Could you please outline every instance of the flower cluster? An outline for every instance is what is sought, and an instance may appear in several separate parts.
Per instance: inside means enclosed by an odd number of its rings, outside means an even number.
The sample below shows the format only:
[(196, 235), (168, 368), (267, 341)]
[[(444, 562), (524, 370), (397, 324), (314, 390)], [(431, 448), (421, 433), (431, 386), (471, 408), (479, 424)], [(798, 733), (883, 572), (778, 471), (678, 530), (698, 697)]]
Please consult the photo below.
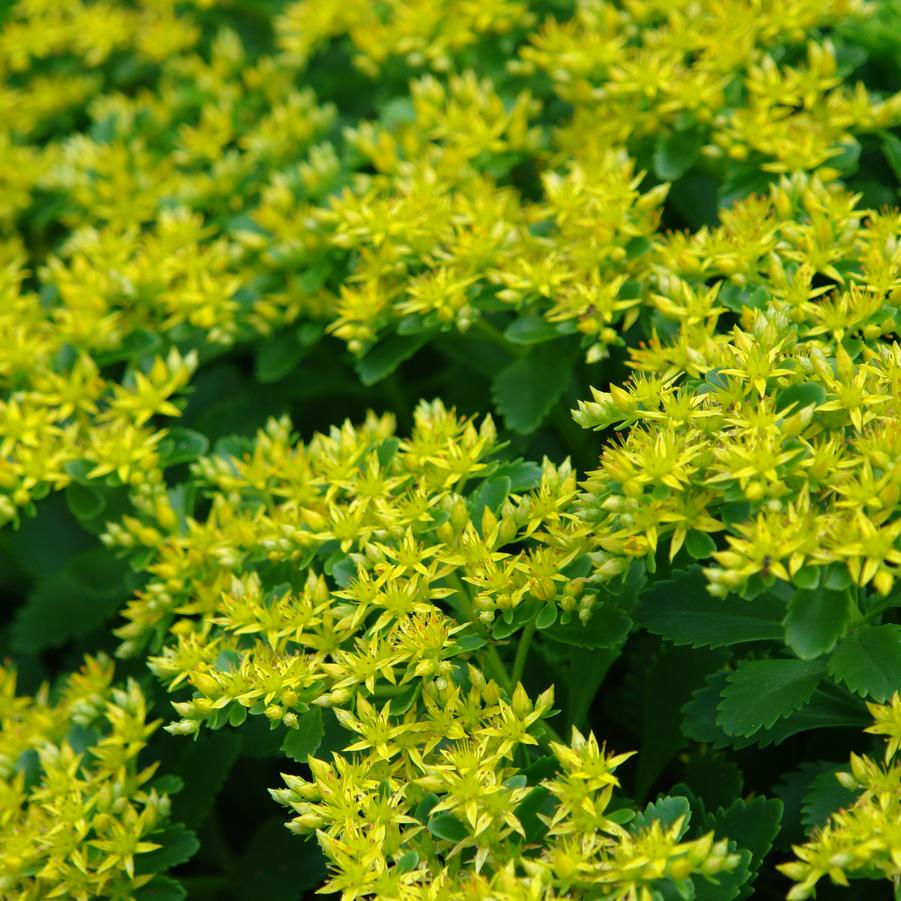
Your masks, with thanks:
[(613, 793), (620, 783), (614, 772), (630, 754), (613, 755), (574, 729), (571, 745), (552, 742), (541, 766), (523, 767), (515, 763), (525, 749), (538, 743), (528, 729), (548, 713), (554, 698), (549, 690), (532, 703), (519, 685), (508, 702), (497, 685), (471, 666), (457, 681), (424, 691), (425, 711), (393, 720), (361, 698), (354, 715), (346, 711), (340, 719), (361, 738), (347, 748), (354, 756), (335, 755), (332, 762), (309, 758), (313, 780), (285, 775), (286, 788), (273, 790), (271, 795), (296, 813), (290, 828), (299, 833), (315, 832), (333, 867), (332, 878), (324, 888), (347, 898), (432, 899), (454, 897), (477, 899), (580, 899), (600, 896), (613, 899), (652, 899), (655, 891), (693, 892), (692, 877), (715, 883), (719, 875), (734, 869), (740, 860), (724, 839), (715, 841), (712, 833), (683, 840), (689, 824), (683, 815), (668, 823), (652, 812), (640, 816)]
[(827, 876), (835, 884), (848, 887), (850, 878), (887, 878), (897, 887), (901, 878), (901, 759), (896, 758), (901, 742), (901, 697), (896, 693), (887, 705), (868, 705), (876, 723), (866, 731), (884, 736), (887, 741), (884, 766), (868, 756), (851, 755), (850, 770), (836, 775), (843, 788), (860, 793), (853, 804), (832, 814), (827, 824), (815, 832), (807, 842), (793, 848), (798, 860), (779, 866), (780, 870), (797, 883), (788, 895), (790, 901), (801, 901), (814, 896), (818, 881)]
[(16, 696), (16, 671), (0, 668), (0, 890), (5, 898), (27, 901), (56, 897), (86, 900), (93, 898), (129, 899), (141, 887), (152, 883), (160, 868), (143, 857), (161, 848), (161, 836), (168, 825), (170, 798), (152, 782), (158, 763), (142, 765), (137, 758), (160, 721), (148, 722), (146, 699), (133, 679), (121, 688), (113, 685), (113, 667), (107, 658), (87, 658), (81, 670), (68, 676), (53, 695), (45, 685), (34, 697)]
[[(693, 557), (713, 559), (706, 570), (712, 594), (721, 595), (780, 579), (813, 588), (823, 572), (832, 587), (872, 585), (883, 596), (891, 591), (901, 563), (898, 483), (901, 478), (899, 447), (901, 352), (894, 341), (901, 297), (901, 222), (896, 211), (870, 215), (855, 208), (855, 198), (839, 187), (826, 187), (815, 178), (799, 177), (773, 188), (768, 198), (751, 198), (724, 214), (723, 225), (685, 239), (671, 238), (662, 252), (677, 264), (658, 274), (659, 293), (654, 295), (662, 335), (632, 354), (637, 373), (627, 385), (594, 392), (594, 401), (581, 403), (576, 419), (587, 428), (628, 427), (622, 438), (603, 450), (600, 469), (588, 475), (583, 510), (603, 555), (599, 572), (618, 575), (639, 557), (652, 566), (660, 539), (668, 539), (671, 560), (686, 542)], [(746, 261), (744, 270), (726, 277), (723, 272), (738, 256)], [(729, 330), (716, 327), (735, 313), (740, 321)]]
[[(689, 739), (741, 746), (744, 739), (862, 723), (863, 696), (884, 702), (901, 678), (897, 583), (901, 560), (901, 213), (885, 207), (895, 188), (857, 176), (857, 163), (901, 173), (901, 94), (879, 90), (879, 42), (897, 45), (899, 4), (844, 0), (281, 0), (216, 4), (213, 0), (13, 0), (0, 12), (0, 525), (16, 524), (52, 491), (65, 489), (69, 512), (106, 545), (94, 560), (128, 557), (135, 592), (116, 631), (120, 655), (145, 663), (174, 699), (169, 734), (215, 743), (214, 729), (265, 730), (303, 770), (272, 791), (298, 834), (315, 834), (332, 870), (326, 889), (345, 898), (640, 901), (745, 894), (778, 828), (778, 802), (747, 803), (729, 773), (702, 790), (640, 806), (618, 790), (628, 754), (610, 754), (584, 723), (606, 668), (621, 664), (628, 719), (643, 719), (637, 799), (670, 775)], [(194, 836), (167, 822), (173, 782), (138, 760), (156, 727), (137, 682), (117, 687), (103, 657), (32, 698), (16, 697), (12, 667), (0, 668), (0, 894), (20, 899), (180, 896), (163, 871), (183, 861)], [(489, 394), (522, 453), (588, 453), (568, 419), (529, 439), (583, 373), (612, 381), (575, 411), (577, 424), (612, 434), (583, 485), (565, 455), (535, 465), (510, 453), (491, 416), (458, 416), (449, 400), (394, 405), (412, 412), (410, 434), (398, 434), (391, 413), (332, 427), (302, 442), (287, 415), (289, 391), (356, 367), (346, 396), (357, 397), (429, 342), (438, 384), (456, 386), (445, 357), (472, 373), (473, 409)], [(796, 899), (812, 895), (818, 880), (881, 874), (899, 883), (900, 699), (870, 709), (889, 742), (885, 766), (854, 756), (841, 784), (860, 793), (784, 865)], [(656, 617), (637, 589), (687, 556), (703, 563), (711, 608), (731, 594), (761, 599), (744, 628), (742, 603), (697, 639), (706, 648), (633, 718), (640, 694), (626, 639), (636, 622), (678, 645), (695, 638)], [(258, 381), (281, 382), (276, 415), (254, 436), (219, 439), (165, 425), (177, 416), (194, 428), (221, 371), (241, 379), (251, 356)], [(686, 727), (671, 745), (653, 738), (654, 705), (687, 700)], [(554, 680), (566, 702), (569, 743), (554, 731)], [(674, 611), (704, 609), (691, 571)], [(676, 665), (648, 636), (644, 673)], [(743, 694), (758, 672), (769, 674), (762, 701), (744, 710)], [(19, 613), (0, 627), (0, 653), (21, 639)], [(79, 566), (62, 563), (58, 585), (81, 587)], [(751, 661), (731, 649), (745, 641), (767, 642)], [(19, 566), (0, 543), (0, 576)], [(34, 623), (54, 607), (45, 590)], [(286, 388), (307, 353), (316, 361)]]
[[(209, 41), (200, 41), (207, 2), (188, 7), (161, 0), (115, 5), (68, 1), (60, 4), (14, 3), (0, 35), (0, 71), (14, 75), (0, 93), (0, 168), (17, 175), (5, 188), (0, 233), (4, 334), (14, 336), (0, 361), (3, 393), (23, 388), (18, 372), (32, 359), (44, 361), (63, 394), (81, 395), (93, 363), (72, 364), (72, 347), (105, 369), (112, 349), (140, 351), (148, 367), (155, 351), (202, 349), (204, 359), (240, 341), (267, 336), (300, 320), (326, 324), (359, 355), (392, 331), (426, 339), (440, 330), (477, 328), (497, 340), (496, 318), (544, 324), (543, 339), (580, 333), (589, 361), (601, 360), (635, 321), (663, 261), (650, 250), (669, 185), (697, 161), (742, 160), (749, 173), (818, 171), (830, 180), (858, 147), (854, 136), (894, 127), (901, 116), (900, 95), (883, 98), (844, 84), (839, 49), (820, 32), (861, 18), (872, 10), (858, 0), (712, 5), (578, 3), (571, 18), (539, 20), (523, 2), (292, 3), (275, 16), (275, 42), (258, 54), (225, 20)], [(337, 128), (336, 88), (324, 85), (321, 98), (297, 80), (314, 72), (316, 53), (348, 38), (365, 78), (402, 58), (402, 72), (420, 76), (397, 92), (378, 118), (366, 111)], [(60, 485), (58, 460), (27, 460), (43, 484)], [(476, 65), (475, 49), (512, 58), (483, 74)], [(127, 468), (143, 466), (136, 453), (120, 447)], [(0, 517), (15, 516), (5, 500)]]
[(297, 0), (286, 7), (276, 22), (279, 46), (293, 65), (306, 65), (317, 50), (337, 38), (348, 37), (353, 50), (354, 64), (365, 74), (376, 77), (394, 62), (414, 71), (425, 67), (440, 73), (451, 69), (458, 57), (474, 50), (486, 38), (508, 35), (521, 36), (523, 31), (533, 25), (536, 17), (522, 0), (488, 0), (482, 3), (471, 0), (438, 0), (432, 3), (421, 0), (392, 0), (376, 5), (360, 0)]
[(139, 494), (139, 514), (109, 525), (103, 541), (134, 554), (151, 578), (125, 610), (122, 653), (135, 653), (150, 645), (152, 670), (172, 688), (189, 687), (196, 696), (175, 706), (182, 718), (170, 730), (189, 735), (203, 725), (242, 720), (249, 711), (293, 727), (311, 704), (345, 707), (357, 696), (404, 694), (410, 702), (428, 685), (447, 687), (458, 658), (494, 645), (492, 625), (509, 623), (508, 635), (543, 608), (559, 609), (563, 616), (590, 617), (595, 595), (582, 593), (583, 579), (566, 580), (567, 568), (585, 554), (586, 530), (568, 511), (577, 486), (570, 466), (537, 465), (499, 458), (495, 427), (488, 417), (478, 426), (435, 402), (418, 406), (413, 431), (406, 441), (395, 437), (393, 418), (372, 416), (360, 427), (345, 425), (302, 445), (295, 440), (288, 420), (272, 420), (246, 448), (202, 458), (193, 467), (198, 490), (206, 496), (201, 517), (175, 507), (164, 489), (151, 485)]
[[(163, 645), (149, 667), (173, 691), (189, 687), (191, 698), (172, 703), (180, 718), (166, 729), (180, 736), (242, 723), (250, 712), (289, 729), (286, 748), (321, 729), (321, 708), (332, 709), (347, 738), (332, 764), (313, 760), (313, 782), (288, 776), (288, 788), (273, 793), (297, 812), (291, 828), (316, 832), (335, 873), (326, 888), (355, 897), (444, 897), (459, 890), (486, 899), (502, 888), (512, 897), (578, 897), (602, 888), (614, 897), (648, 897), (649, 887), (670, 880), (680, 886), (733, 869), (739, 858), (710, 834), (683, 841), (687, 821), (657, 822), (650, 816), (631, 832), (623, 826), (635, 812), (625, 807), (609, 812), (617, 758), (575, 732), (572, 747), (551, 741), (552, 688), (532, 702), (504, 665), (498, 634), (508, 637), (543, 611), (589, 621), (595, 595), (582, 592), (586, 580), (565, 575), (586, 549), (586, 530), (569, 512), (576, 486), (570, 468), (503, 460), (490, 417), (478, 426), (436, 403), (419, 405), (409, 439), (397, 439), (391, 418), (370, 416), (362, 427), (343, 426), (300, 445), (286, 420), (271, 421), (252, 444), (200, 459), (191, 468), (208, 512), (204, 520), (173, 508), (168, 496), (150, 486), (140, 494), (139, 515), (109, 526), (104, 541), (133, 553), (151, 578), (126, 610), (122, 653)], [(532, 784), (518, 760), (541, 741), (551, 746), (557, 775)], [(542, 856), (530, 852), (526, 821), (548, 839)], [(526, 652), (534, 624), (523, 633)]]
[[(575, 107), (572, 121), (563, 128), (559, 143), (568, 151), (581, 145), (588, 131), (595, 142), (616, 146), (661, 134), (667, 139), (660, 149), (676, 153), (667, 164), (679, 168), (681, 152), (702, 153), (709, 159), (742, 163), (749, 171), (792, 172), (817, 169), (831, 162), (848, 147), (858, 147), (854, 135), (895, 125), (901, 112), (901, 94), (885, 98), (869, 95), (863, 85), (847, 85), (848, 70), (838, 60), (833, 42), (811, 36), (816, 30), (844, 25), (873, 11), (868, 4), (854, 0), (762, 2), (754, 6), (735, 0), (723, 3), (673, 4), (664, 0), (630, 3), (623, 10), (610, 3), (583, 0), (570, 20), (546, 22), (522, 49), (516, 70), (524, 75), (543, 70), (552, 80), (556, 92)], [(677, 151), (680, 144), (692, 150)]]

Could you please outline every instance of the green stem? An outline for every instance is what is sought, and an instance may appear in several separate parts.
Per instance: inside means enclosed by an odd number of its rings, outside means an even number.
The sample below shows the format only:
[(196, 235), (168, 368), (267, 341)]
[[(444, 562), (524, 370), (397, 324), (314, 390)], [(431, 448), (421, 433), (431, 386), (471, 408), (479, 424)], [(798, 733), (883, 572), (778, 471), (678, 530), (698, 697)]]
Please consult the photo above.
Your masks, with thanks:
[(535, 631), (535, 621), (534, 619), (526, 625), (521, 634), (517, 647), (510, 679), (511, 683), (514, 688), (522, 679), (525, 670), (525, 666), (533, 635)]
[(465, 584), (459, 576), (455, 572), (451, 572), (445, 577), (451, 587), (455, 589), (457, 594), (453, 601), (458, 608), (458, 612), (462, 614), (463, 619), (468, 622), (474, 622), (471, 597)]
[(508, 693), (512, 693), (512, 688), (510, 677), (502, 660), (495, 646), (490, 644), (485, 648), (484, 657), (486, 668), (490, 674)]

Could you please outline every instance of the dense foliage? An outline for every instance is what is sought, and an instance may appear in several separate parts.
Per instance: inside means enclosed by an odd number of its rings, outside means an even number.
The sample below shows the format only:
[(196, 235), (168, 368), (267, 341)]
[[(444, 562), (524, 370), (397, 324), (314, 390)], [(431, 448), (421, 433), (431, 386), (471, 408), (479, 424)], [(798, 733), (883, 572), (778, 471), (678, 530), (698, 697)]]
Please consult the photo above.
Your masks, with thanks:
[(846, 0), (13, 0), (0, 6), (0, 654), (0, 895), (14, 899), (297, 899), (318, 889), (340, 899), (726, 901), (748, 897), (886, 899), (901, 892), (901, 241), (901, 2)]

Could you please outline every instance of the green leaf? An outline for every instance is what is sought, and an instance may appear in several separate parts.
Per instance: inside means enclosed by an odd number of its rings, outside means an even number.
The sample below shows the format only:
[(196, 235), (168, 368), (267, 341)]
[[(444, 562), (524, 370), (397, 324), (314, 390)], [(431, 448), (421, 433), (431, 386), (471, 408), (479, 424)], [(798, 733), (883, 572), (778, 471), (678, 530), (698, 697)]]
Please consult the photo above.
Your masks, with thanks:
[(184, 780), (178, 776), (173, 774), (166, 774), (153, 780), (152, 784), (152, 788), (160, 794), (175, 795), (184, 788)]
[(215, 663), (217, 669), (224, 672), (233, 671), (237, 670), (241, 664), (241, 656), (237, 650), (226, 648), (218, 653)]
[(869, 721), (865, 708), (850, 698), (836, 696), (828, 685), (815, 691), (809, 703), (796, 712), (780, 720), (770, 728), (760, 730), (750, 737), (737, 737), (726, 732), (718, 722), (719, 713), (718, 708), (724, 691), (728, 684), (729, 672), (718, 672), (709, 676), (704, 687), (694, 692), (691, 699), (682, 709), (683, 715), (682, 729), (687, 737), (695, 741), (709, 743), (715, 748), (733, 747), (739, 749), (755, 745), (762, 747), (780, 743), (793, 735), (814, 729), (833, 728), (863, 729)]
[(677, 645), (690, 645), (694, 647), (725, 647), (746, 642), (780, 639), (783, 632), (781, 621), (784, 615), (784, 604), (772, 596), (764, 595), (750, 602), (733, 595), (725, 598), (714, 598), (707, 592), (705, 576), (698, 566), (685, 571), (674, 571), (672, 579), (657, 581), (641, 596), (634, 615), (638, 622), (653, 634), (660, 636)]
[(468, 503), (470, 518), (481, 533), (481, 523), (485, 507), (490, 508), (494, 514), (498, 513), (511, 488), (511, 480), (505, 476), (495, 476), (482, 482), (479, 486), (468, 498)]
[(135, 901), (183, 901), (187, 896), (185, 889), (178, 881), (167, 876), (159, 875), (150, 882), (136, 890), (134, 895)]
[(127, 564), (101, 547), (75, 554), (69, 559), (64, 568), (39, 579), (23, 604), (16, 610), (12, 628), (12, 649), (19, 653), (32, 653), (63, 645), (68, 641), (88, 635), (115, 615), (125, 603), (130, 592)]
[(188, 743), (171, 769), (176, 772), (184, 779), (185, 785), (182, 791), (172, 801), (173, 817), (192, 827), (199, 827), (205, 820), (240, 751), (241, 739), (233, 732), (227, 731), (207, 732), (200, 733), (196, 741)]
[(368, 387), (373, 385), (390, 375), (402, 363), (413, 356), (429, 339), (434, 332), (429, 332), (410, 336), (392, 335), (376, 344), (364, 357), (357, 361), (355, 368), (363, 384)]
[(428, 823), (431, 811), (439, 802), (439, 798), (434, 792), (428, 792), (419, 802), (413, 813), (414, 818), (424, 824)]
[(750, 851), (737, 848), (734, 842), (729, 842), (730, 852), (738, 854), (739, 861), (736, 867), (730, 871), (717, 874), (714, 878), (709, 879), (696, 875), (691, 879), (694, 889), (692, 901), (731, 901), (744, 896), (745, 887), (751, 877), (750, 864), (752, 855)]
[(161, 833), (150, 836), (151, 840), (162, 846), (157, 849), (135, 857), (135, 873), (142, 874), (160, 872), (182, 864), (191, 859), (199, 848), (200, 844), (195, 834), (180, 823), (170, 826)]
[(535, 625), (540, 630), (546, 629), (555, 623), (558, 615), (558, 606), (554, 603), (549, 603), (544, 606), (535, 618)]
[(289, 730), (281, 746), (281, 750), (289, 757), (297, 762), (306, 763), (308, 756), (315, 754), (321, 743), (324, 733), (321, 709), (313, 705), (309, 711), (300, 715), (298, 727)]
[(643, 798), (667, 765), (688, 743), (680, 728), (681, 710), (711, 671), (718, 670), (727, 659), (727, 652), (664, 645), (652, 659), (642, 663), (643, 683), (641, 701), (641, 736), (635, 781), (635, 793), (638, 799)]
[(384, 439), (379, 445), (376, 452), (380, 468), (384, 469), (388, 468), (393, 460), (400, 445), (400, 439), (396, 437)]
[[(716, 894), (702, 894), (703, 898), (719, 899), (748, 897), (753, 893), (752, 884), (764, 859), (771, 849), (774, 840), (779, 832), (784, 807), (780, 800), (758, 797), (748, 801), (737, 799), (727, 808), (719, 808), (715, 813), (706, 815), (703, 825), (704, 831), (713, 831), (717, 839), (730, 839), (730, 849), (736, 848), (744, 851), (742, 864), (738, 869), (744, 873), (723, 874), (729, 877), (721, 883)], [(724, 891), (729, 886), (731, 893)]]
[(708, 533), (695, 530), (689, 530), (686, 536), (684, 545), (690, 556), (694, 559), (699, 560), (708, 558), (716, 549), (716, 544)]
[(691, 816), (691, 808), (688, 799), (683, 796), (662, 796), (654, 802), (648, 803), (644, 810), (636, 815), (631, 821), (629, 831), (636, 834), (650, 827), (654, 822), (658, 822), (664, 827), (672, 827), (681, 817), (683, 826), (679, 838), (686, 832), (690, 824)]
[(542, 634), (558, 642), (585, 648), (606, 648), (615, 646), (625, 640), (632, 628), (632, 620), (624, 613), (611, 604), (604, 604), (594, 610), (588, 622), (584, 625), (577, 619), (564, 625), (559, 621), (544, 630)]
[(125, 336), (115, 349), (97, 355), (96, 360), (102, 367), (120, 361), (137, 359), (157, 353), (162, 346), (162, 340), (158, 333), (143, 329), (138, 329)]
[(901, 138), (890, 132), (883, 132), (882, 135), (881, 145), (883, 154), (898, 181), (901, 182)]
[(72, 482), (65, 488), (65, 498), (69, 509), (78, 520), (85, 521), (92, 520), (103, 512), (106, 506), (106, 498), (104, 492), (92, 485), (88, 485)]
[(845, 637), (837, 646), (829, 662), (828, 670), (831, 677), (841, 682), (858, 695), (879, 702), (884, 702), (901, 687), (901, 625), (887, 624), (864, 627)]
[(793, 413), (800, 409), (810, 406), (816, 406), (825, 402), (827, 393), (824, 387), (819, 384), (806, 382), (793, 385), (782, 390), (776, 395), (776, 408), (778, 412), (787, 411)]
[(497, 640), (503, 640), (519, 631), (537, 615), (537, 602), (533, 600), (519, 605), (512, 610), (505, 611), (504, 615), (495, 619), (491, 631), (492, 637)]
[(493, 477), (504, 476), (510, 480), (509, 492), (514, 493), (522, 493), (536, 488), (540, 485), (542, 476), (542, 467), (534, 462), (519, 459), (502, 463), (492, 472)]
[(455, 815), (444, 813), (440, 813), (430, 817), (428, 824), (428, 831), (438, 838), (442, 839), (455, 843), (459, 842), (468, 836), (469, 832), (464, 824)]
[(824, 765), (824, 769), (812, 779), (804, 795), (802, 805), (801, 821), (808, 831), (823, 826), (831, 815), (840, 809), (850, 807), (860, 795), (860, 791), (846, 788), (836, 778), (837, 773), (848, 771), (849, 767), (847, 763)]
[(526, 314), (510, 324), (504, 332), (504, 337), (513, 344), (528, 345), (540, 343), (558, 338), (560, 334), (556, 327), (545, 320), (542, 316), (533, 314)]
[(737, 799), (727, 808), (720, 808), (714, 813), (707, 816), (704, 825), (705, 830), (713, 830), (717, 838), (728, 838), (734, 841), (738, 847), (752, 851), (751, 869), (756, 872), (772, 847), (774, 840), (779, 832), (783, 811), (782, 801), (759, 796), (749, 800)]
[(713, 809), (730, 804), (741, 795), (744, 783), (744, 778), (741, 770), (736, 763), (722, 752), (713, 751), (708, 748), (702, 747), (691, 752), (686, 761), (683, 780), (708, 809)]
[(493, 381), (491, 390), (494, 402), (509, 429), (520, 434), (529, 434), (537, 429), (564, 392), (572, 377), (572, 359), (561, 341), (539, 345), (530, 353), (519, 358), (498, 373)]
[(419, 853), (413, 849), (404, 853), (397, 861), (396, 866), (396, 870), (401, 873), (409, 872), (416, 868), (419, 862)]
[(654, 157), (654, 171), (658, 178), (664, 181), (674, 181), (682, 177), (694, 163), (697, 159), (705, 140), (704, 134), (696, 130), (688, 131), (675, 131), (666, 137), (658, 140), (657, 147)]
[(313, 294), (319, 291), (326, 283), (334, 268), (332, 261), (328, 259), (322, 259), (311, 263), (300, 273), (298, 280), (298, 285), (306, 294)]
[(160, 465), (166, 467), (188, 462), (192, 462), (207, 452), (210, 443), (204, 434), (187, 428), (172, 428), (167, 430), (166, 436), (159, 444)]
[(821, 662), (784, 659), (741, 661), (735, 671), (727, 675), (727, 683), (718, 706), (717, 723), (731, 736), (750, 736), (762, 729), (773, 726), (777, 721), (792, 714), (808, 702), (822, 679), (825, 668)]
[(273, 818), (263, 823), (256, 831), (238, 862), (232, 884), (240, 901), (297, 901), (305, 891), (313, 889), (322, 884), (326, 876), (325, 859), (314, 838), (300, 838), (287, 831), (281, 818)]
[(287, 331), (279, 334), (260, 345), (255, 358), (254, 372), (257, 381), (264, 384), (272, 383), (281, 379), (293, 371), (307, 353), (307, 349), (298, 340), (296, 334), (292, 331)]
[(832, 650), (845, 630), (851, 614), (850, 598), (847, 592), (837, 592), (822, 588), (812, 590), (796, 590), (789, 603), (787, 614), (783, 622), (785, 633), (785, 643), (803, 660), (812, 660)]

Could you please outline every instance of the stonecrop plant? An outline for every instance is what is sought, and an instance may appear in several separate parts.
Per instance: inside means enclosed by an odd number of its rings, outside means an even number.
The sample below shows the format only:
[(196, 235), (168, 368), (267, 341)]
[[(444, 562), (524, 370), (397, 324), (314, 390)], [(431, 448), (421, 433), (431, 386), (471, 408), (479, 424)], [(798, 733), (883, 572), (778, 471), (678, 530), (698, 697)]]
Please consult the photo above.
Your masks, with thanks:
[(393, 901), (733, 901), (745, 898), (882, 900), (901, 894), (901, 6), (896, 0), (12, 0), (0, 4), (0, 849), (0, 895), (5, 899), (289, 901), (316, 896)]

